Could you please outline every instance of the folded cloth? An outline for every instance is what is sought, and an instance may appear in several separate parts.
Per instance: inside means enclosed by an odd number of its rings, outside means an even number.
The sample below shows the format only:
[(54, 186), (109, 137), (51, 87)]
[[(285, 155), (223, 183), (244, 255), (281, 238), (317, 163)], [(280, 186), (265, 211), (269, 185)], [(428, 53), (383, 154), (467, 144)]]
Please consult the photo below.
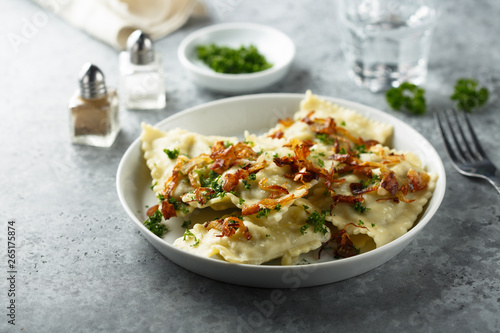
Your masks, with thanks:
[(33, 0), (43, 7), (50, 10), (71, 24), (81, 29), (96, 38), (120, 50), (125, 48), (127, 38), (134, 31), (139, 29), (150, 35), (152, 39), (158, 39), (174, 31), (183, 25), (191, 15), (206, 15), (204, 6), (196, 0)]

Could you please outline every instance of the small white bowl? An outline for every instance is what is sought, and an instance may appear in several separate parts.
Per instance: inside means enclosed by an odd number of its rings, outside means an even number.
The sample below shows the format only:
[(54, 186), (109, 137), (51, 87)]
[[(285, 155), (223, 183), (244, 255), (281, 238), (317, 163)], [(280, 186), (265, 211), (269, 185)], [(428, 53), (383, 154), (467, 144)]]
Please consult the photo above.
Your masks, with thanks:
[[(178, 57), (181, 63), (187, 70), (191, 79), (197, 84), (211, 90), (226, 93), (242, 93), (260, 90), (279, 81), (287, 74), (295, 54), (295, 47), (291, 39), (283, 33), (273, 28), (267, 26), (249, 23), (226, 23), (211, 26), (201, 29), (187, 36), (181, 43), (178, 49)], [(210, 44), (212, 43), (235, 48), (252, 44), (256, 46), (259, 50), (273, 66), (265, 71), (247, 74), (229, 74), (217, 73), (197, 58), (196, 46)]]

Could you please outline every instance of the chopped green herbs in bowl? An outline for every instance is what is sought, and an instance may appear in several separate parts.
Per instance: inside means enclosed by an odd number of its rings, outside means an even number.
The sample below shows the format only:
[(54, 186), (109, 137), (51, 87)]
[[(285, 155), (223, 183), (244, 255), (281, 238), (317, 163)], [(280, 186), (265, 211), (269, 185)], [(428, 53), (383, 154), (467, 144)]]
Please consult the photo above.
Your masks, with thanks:
[(260, 91), (282, 80), (290, 69), (295, 53), (295, 47), (291, 39), (283, 33), (271, 27), (252, 23), (227, 23), (209, 26), (194, 32), (187, 36), (180, 44), (178, 50), (178, 57), (180, 62), (185, 69), (189, 78), (197, 85), (210, 90), (230, 94), (246, 93)]
[(252, 73), (262, 71), (271, 68), (272, 64), (267, 61), (265, 56), (261, 54), (255, 45), (243, 46), (243, 45), (238, 48), (233, 48), (226, 46), (220, 46), (212, 43), (208, 45), (201, 45), (196, 48), (198, 58), (215, 71), (219, 73), (233, 74)]

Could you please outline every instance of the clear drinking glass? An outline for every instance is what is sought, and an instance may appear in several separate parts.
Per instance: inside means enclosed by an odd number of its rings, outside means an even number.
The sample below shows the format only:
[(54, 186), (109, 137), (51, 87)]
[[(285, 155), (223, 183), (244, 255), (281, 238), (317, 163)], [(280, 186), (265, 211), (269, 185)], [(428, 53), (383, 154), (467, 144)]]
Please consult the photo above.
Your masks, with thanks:
[(406, 81), (419, 85), (425, 81), (432, 33), (438, 16), (438, 0), (341, 0), (339, 11), (342, 35), (341, 46), (352, 77), (357, 85), (368, 88), (372, 92), (384, 91), (391, 87), (397, 87), (401, 83)]

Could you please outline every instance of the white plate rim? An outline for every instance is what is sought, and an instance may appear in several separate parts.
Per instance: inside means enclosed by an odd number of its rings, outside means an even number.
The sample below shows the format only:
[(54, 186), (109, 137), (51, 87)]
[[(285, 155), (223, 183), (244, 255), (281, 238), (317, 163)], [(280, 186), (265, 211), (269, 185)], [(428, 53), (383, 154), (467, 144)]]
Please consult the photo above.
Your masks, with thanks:
[[(152, 245), (168, 258), (179, 265), (198, 274), (221, 281), (255, 287), (277, 288), (304, 287), (315, 286), (334, 282), (353, 277), (366, 272), (379, 266), (394, 257), (412, 241), (415, 237), (430, 221), (439, 207), (444, 197), (446, 185), (445, 169), (439, 155), (431, 144), (417, 131), (397, 118), (377, 109), (358, 103), (339, 98), (324, 96), (319, 97), (355, 110), (375, 116), (370, 118), (375, 119), (379, 117), (390, 120), (396, 126), (412, 131), (434, 158), (434, 167), (439, 176), (435, 191), (431, 199), (435, 204), (426, 208), (425, 214), (411, 230), (397, 239), (375, 250), (353, 257), (329, 262), (313, 263), (309, 265), (285, 266), (275, 266), (236, 264), (214, 259), (195, 256), (179, 249), (164, 241), (150, 232), (136, 216), (127, 204), (123, 191), (123, 180), (127, 159), (140, 148), (140, 137), (133, 141), (124, 154), (118, 166), (116, 184), (119, 199), (126, 212), (135, 224)], [(253, 99), (272, 99), (276, 98), (301, 100), (305, 94), (285, 93), (266, 93), (231, 97), (198, 105), (179, 112), (155, 124), (161, 129), (165, 124), (190, 115), (205, 109), (231, 102), (243, 103)], [(355, 274), (349, 274), (335, 278), (308, 276), (290, 286), (290, 279), (287, 284), (283, 276), (288, 273), (303, 277), (305, 272), (327, 273), (341, 265), (353, 267), (360, 262), (366, 263), (371, 261), (375, 263), (366, 269), (356, 270)], [(258, 279), (248, 279), (244, 281), (237, 281), (233, 278), (225, 278), (218, 273), (219, 269), (233, 271), (234, 276), (243, 277), (248, 274)], [(197, 267), (200, 263), (213, 266), (213, 272), (200, 272)], [(178, 256), (191, 258), (193, 263), (187, 263), (179, 260)], [(272, 281), (261, 281), (267, 275), (272, 277)], [(381, 252), (386, 252), (383, 258), (377, 258)], [(275, 279), (282, 277), (280, 281)], [(168, 249), (167, 254), (164, 249)]]

